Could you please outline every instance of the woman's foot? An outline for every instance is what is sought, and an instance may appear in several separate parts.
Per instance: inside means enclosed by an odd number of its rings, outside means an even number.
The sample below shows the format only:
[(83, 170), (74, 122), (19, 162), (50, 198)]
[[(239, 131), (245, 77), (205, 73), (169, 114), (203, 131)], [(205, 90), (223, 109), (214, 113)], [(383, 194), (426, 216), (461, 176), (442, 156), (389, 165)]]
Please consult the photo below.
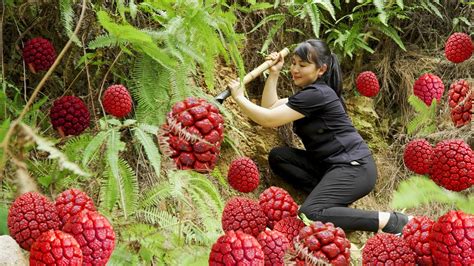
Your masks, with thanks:
[(382, 230), (382, 231), (386, 233), (397, 234), (401, 234), (404, 227), (413, 217), (414, 216), (408, 216), (402, 213), (398, 212), (394, 212), (390, 213), (390, 219)]

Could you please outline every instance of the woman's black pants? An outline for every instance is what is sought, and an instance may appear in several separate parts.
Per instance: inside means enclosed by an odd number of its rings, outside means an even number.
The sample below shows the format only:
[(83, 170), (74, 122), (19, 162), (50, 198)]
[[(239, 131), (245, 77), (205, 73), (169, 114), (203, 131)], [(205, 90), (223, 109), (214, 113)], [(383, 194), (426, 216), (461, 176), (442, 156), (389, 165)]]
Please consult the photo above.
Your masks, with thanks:
[(305, 214), (311, 220), (324, 222), (330, 222), (339, 227), (347, 231), (359, 230), (376, 232), (379, 227), (378, 211), (370, 211), (351, 208), (347, 207), (352, 203), (366, 195), (374, 188), (377, 176), (376, 166), (372, 156), (368, 156), (364, 158), (348, 163), (329, 164), (314, 160), (310, 152), (290, 147), (278, 147), (271, 150), (269, 157), (269, 163), (271, 168), (274, 173), (293, 185), (310, 193), (298, 211)]

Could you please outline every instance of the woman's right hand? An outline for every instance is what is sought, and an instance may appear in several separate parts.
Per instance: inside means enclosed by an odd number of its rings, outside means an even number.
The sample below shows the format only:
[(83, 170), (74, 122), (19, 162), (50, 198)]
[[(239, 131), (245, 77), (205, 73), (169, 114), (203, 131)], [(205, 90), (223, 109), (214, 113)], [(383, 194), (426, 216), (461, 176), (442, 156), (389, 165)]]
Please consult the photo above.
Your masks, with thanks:
[(284, 63), (284, 59), (282, 55), (281, 57), (281, 54), (277, 52), (273, 52), (264, 59), (268, 60), (272, 60), (274, 65), (273, 66), (269, 68), (270, 73), (278, 73), (280, 72), (282, 68)]

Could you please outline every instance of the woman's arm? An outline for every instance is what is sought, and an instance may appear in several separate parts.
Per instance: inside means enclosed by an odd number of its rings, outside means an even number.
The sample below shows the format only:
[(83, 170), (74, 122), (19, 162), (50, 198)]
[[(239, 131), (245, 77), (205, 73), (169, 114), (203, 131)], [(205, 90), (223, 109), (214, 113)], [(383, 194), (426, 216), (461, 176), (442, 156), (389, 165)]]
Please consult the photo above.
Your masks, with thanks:
[(294, 121), (300, 119), (304, 117), (304, 115), (292, 109), (283, 103), (279, 106), (272, 109), (263, 108), (255, 104), (250, 101), (243, 95), (238, 95), (240, 96), (233, 97), (242, 110), (247, 116), (255, 122), (265, 127), (277, 127)]
[(279, 72), (271, 72), (266, 81), (265, 84), (262, 95), (261, 102), (261, 106), (265, 108), (271, 108), (278, 100), (277, 90), (276, 89), (279, 76)]
[(268, 69), (270, 73), (265, 83), (262, 95), (261, 102), (261, 106), (265, 108), (269, 108), (271, 109), (279, 105), (274, 105), (279, 101), (277, 93), (277, 84), (280, 73), (284, 63), (284, 58), (278, 53), (275, 52), (271, 54), (266, 58), (273, 60), (273, 66)]

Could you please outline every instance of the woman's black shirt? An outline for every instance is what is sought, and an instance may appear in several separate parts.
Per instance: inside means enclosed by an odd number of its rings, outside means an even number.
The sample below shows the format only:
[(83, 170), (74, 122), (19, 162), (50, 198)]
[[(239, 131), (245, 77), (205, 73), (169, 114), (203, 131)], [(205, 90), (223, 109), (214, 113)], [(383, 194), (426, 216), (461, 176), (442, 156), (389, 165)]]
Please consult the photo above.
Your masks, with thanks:
[(345, 110), (339, 98), (333, 89), (328, 86), (324, 81), (317, 81), (288, 98), (287, 106), (304, 115), (305, 117), (293, 122), (293, 131), (301, 138), (306, 150), (311, 152), (316, 160), (320, 160), (329, 163), (349, 163), (367, 156), (371, 154), (368, 146), (354, 127)]

